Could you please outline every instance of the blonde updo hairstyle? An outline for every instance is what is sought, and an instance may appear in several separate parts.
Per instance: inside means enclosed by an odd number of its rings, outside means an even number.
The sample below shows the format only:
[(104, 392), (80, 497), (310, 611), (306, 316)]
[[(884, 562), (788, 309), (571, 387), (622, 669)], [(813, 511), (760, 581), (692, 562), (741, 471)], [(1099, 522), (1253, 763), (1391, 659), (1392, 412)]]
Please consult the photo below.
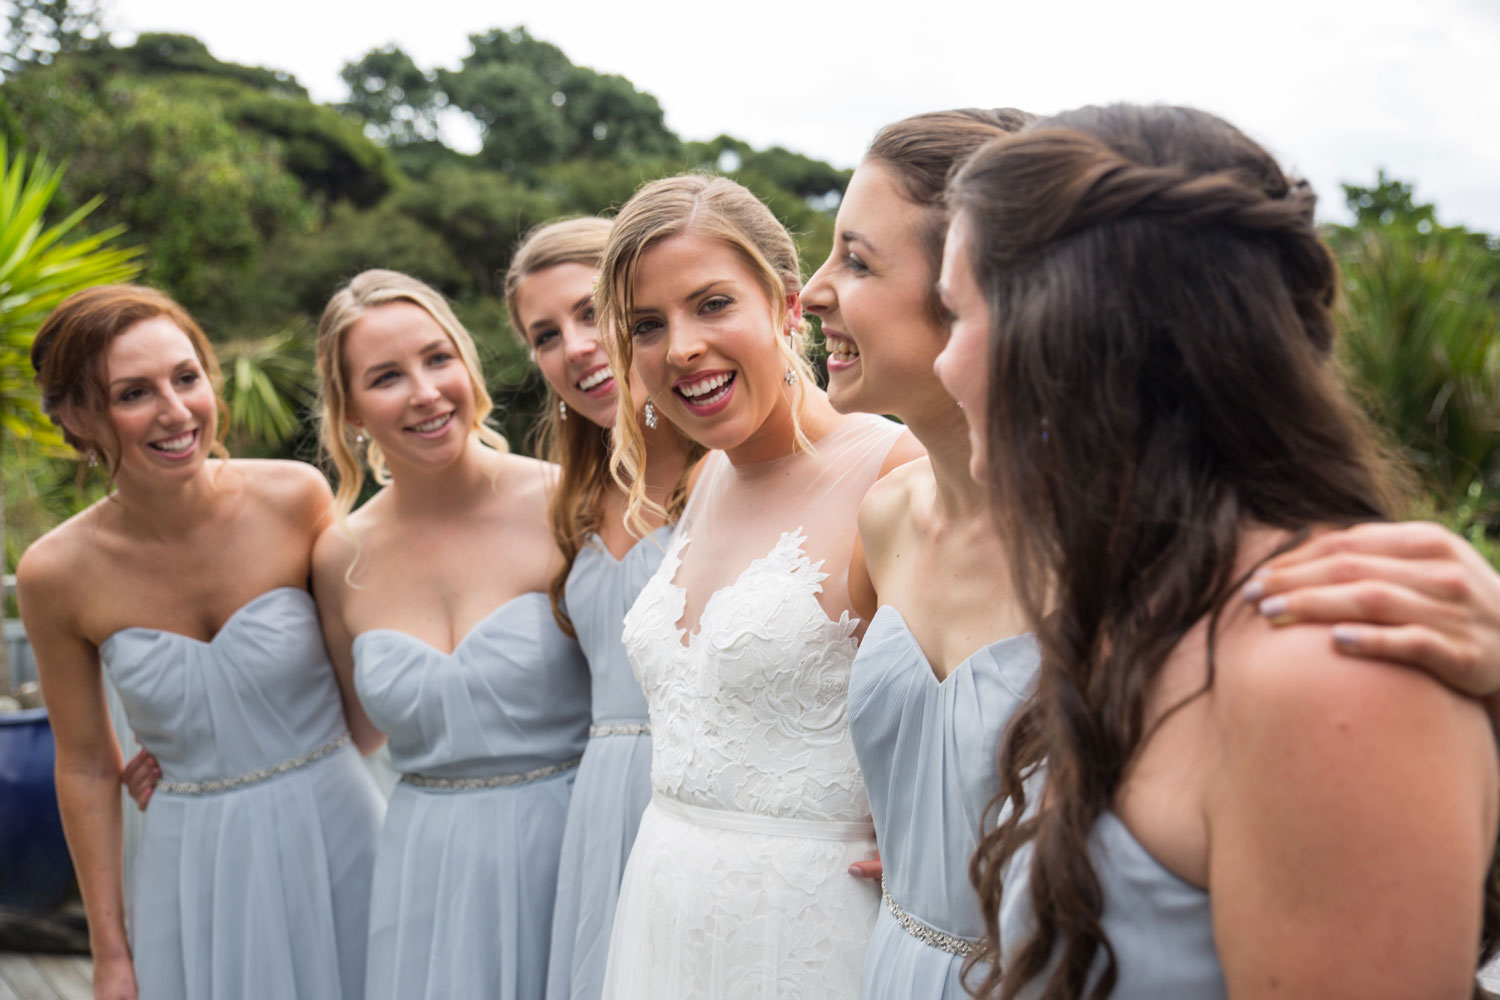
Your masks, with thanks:
[(614, 431), (611, 470), (617, 482), (628, 492), (626, 523), (639, 536), (650, 528), (641, 511), (663, 512), (646, 494), (643, 476), (645, 445), (628, 379), (633, 357), (631, 319), (634, 312), (633, 286), (641, 257), (660, 242), (690, 232), (724, 242), (744, 260), (771, 304), (773, 324), (781, 334), (774, 342), (786, 365), (798, 375), (792, 412), (796, 446), (811, 449), (800, 422), (807, 386), (816, 384), (814, 372), (807, 358), (803, 324), (792, 325), (785, 306), (786, 296), (800, 292), (802, 283), (797, 252), (792, 236), (768, 208), (745, 187), (727, 178), (690, 173), (646, 183), (616, 215), (601, 266), (595, 306), (605, 329), (613, 371), (619, 390), (619, 412)]
[(346, 334), (367, 312), (391, 302), (408, 302), (424, 310), (448, 336), (469, 375), (474, 401), (474, 420), (471, 431), (495, 451), (508, 452), (508, 444), (502, 435), (484, 422), (494, 406), (485, 387), (474, 341), (455, 315), (444, 297), (424, 282), (400, 272), (372, 268), (357, 275), (331, 296), (318, 325), (316, 362), (319, 384), (319, 439), (325, 453), (333, 463), (337, 472), (336, 513), (341, 520), (353, 509), (364, 483), (364, 469), (367, 464), (376, 483), (386, 485), (392, 481), (380, 446), (372, 440), (357, 446), (347, 418), (349, 402), (349, 375), (344, 364), (343, 349)]

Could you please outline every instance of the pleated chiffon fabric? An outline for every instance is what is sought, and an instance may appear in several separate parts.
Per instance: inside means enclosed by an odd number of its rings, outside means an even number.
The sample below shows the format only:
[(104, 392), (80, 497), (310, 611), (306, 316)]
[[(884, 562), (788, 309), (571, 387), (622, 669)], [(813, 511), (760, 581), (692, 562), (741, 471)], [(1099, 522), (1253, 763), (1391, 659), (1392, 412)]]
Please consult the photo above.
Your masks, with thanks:
[[(913, 997), (959, 1000), (966, 997), (959, 978), (964, 959), (955, 942), (973, 942), (984, 932), (979, 903), (968, 879), (968, 864), (977, 846), (982, 814), (997, 790), (996, 752), (1003, 729), (1034, 688), (1039, 661), (1035, 641), (1029, 634), (1006, 638), (978, 650), (940, 682), (897, 609), (883, 605), (874, 616), (853, 665), (850, 686), (850, 729), (867, 789), (883, 863), (885, 892), (907, 918), (905, 927), (888, 902), (880, 910), (863, 971), (861, 996), (867, 1000), (908, 1000)], [(932, 942), (945, 940), (951, 951)]]
[(346, 730), (340, 698), (311, 596), (299, 588), (279, 588), (262, 594), (239, 609), (209, 643), (168, 631), (132, 627), (117, 632), (100, 646), (100, 656), (140, 743), (157, 758), (165, 782), (184, 786), (242, 778), (323, 751), (311, 763), (206, 795), (158, 789), (145, 812), (129, 902), (131, 942), (140, 997), (161, 1000), (363, 997), (371, 871), (384, 803), (351, 743), (328, 750)]
[(532, 592), (507, 601), (475, 625), (449, 654), (405, 633), (383, 628), (362, 633), (354, 641), (356, 688), (370, 719), (389, 736), (392, 762), (397, 771), (443, 782), (550, 770), (556, 773), (520, 783), (480, 788), (422, 787), (402, 781), (393, 792), (379, 843), (371, 900), (367, 998), (371, 1000), (527, 1000), (544, 996), (560, 848), (578, 757), (583, 753), (589, 722), (588, 670), (578, 645), (558, 629), (546, 594)]
[(622, 874), (650, 796), (651, 736), (638, 730), (649, 725), (648, 704), (621, 642), (622, 619), (660, 563), (672, 530), (665, 526), (640, 540), (617, 561), (596, 535), (578, 554), (566, 582), (564, 604), (588, 664), (591, 679), (593, 727), (601, 732), (590, 738), (577, 774), (562, 843), (547, 986), (547, 1000), (599, 1000)]

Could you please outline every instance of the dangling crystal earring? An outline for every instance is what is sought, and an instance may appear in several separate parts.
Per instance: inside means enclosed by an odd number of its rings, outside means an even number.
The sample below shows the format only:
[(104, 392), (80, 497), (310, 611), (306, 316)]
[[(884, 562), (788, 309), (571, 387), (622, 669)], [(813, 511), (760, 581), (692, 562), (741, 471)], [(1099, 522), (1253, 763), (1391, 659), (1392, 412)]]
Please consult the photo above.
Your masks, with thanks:
[(91, 469), (98, 465), (98, 455), (97, 451), (90, 449), (88, 453), (88, 465)]
[(559, 410), (560, 420), (565, 421), (568, 419), (568, 412), (565, 401), (559, 400)]
[(364, 446), (367, 440), (365, 435), (362, 430), (357, 430), (354, 436), (354, 443), (356, 448)]
[(648, 429), (655, 429), (658, 425), (658, 417), (652, 402), (648, 397), (643, 410), (644, 423)]
[(787, 385), (795, 385), (798, 380), (798, 375), (794, 368), (789, 365), (784, 372), (784, 379)]

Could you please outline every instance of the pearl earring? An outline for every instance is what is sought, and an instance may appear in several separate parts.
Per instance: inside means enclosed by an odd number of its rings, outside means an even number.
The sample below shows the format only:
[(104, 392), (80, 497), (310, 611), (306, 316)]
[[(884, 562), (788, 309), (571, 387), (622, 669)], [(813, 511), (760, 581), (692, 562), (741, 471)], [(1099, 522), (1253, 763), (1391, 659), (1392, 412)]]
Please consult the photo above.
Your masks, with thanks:
[(565, 421), (568, 419), (568, 412), (565, 401), (559, 400), (559, 410), (560, 420)]
[(644, 422), (648, 429), (655, 429), (658, 425), (658, 417), (652, 402), (648, 397), (643, 410)]

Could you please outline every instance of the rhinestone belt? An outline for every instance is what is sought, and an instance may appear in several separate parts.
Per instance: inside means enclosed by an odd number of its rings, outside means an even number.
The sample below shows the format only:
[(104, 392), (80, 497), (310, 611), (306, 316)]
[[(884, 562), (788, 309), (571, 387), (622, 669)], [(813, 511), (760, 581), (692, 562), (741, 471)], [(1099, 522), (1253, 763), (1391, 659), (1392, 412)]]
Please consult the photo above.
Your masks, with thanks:
[(407, 773), (401, 776), (400, 783), (420, 788), (463, 791), (489, 789), (524, 784), (562, 773), (578, 766), (582, 758), (576, 757), (569, 760), (519, 773), (510, 773), (480, 777), (448, 778)]
[(627, 735), (651, 735), (651, 725), (643, 723), (635, 723), (633, 724), (613, 724), (590, 726), (589, 733), (589, 739), (605, 737)]
[(179, 795), (202, 795), (229, 791), (260, 782), (296, 770), (332, 753), (351, 741), (351, 736), (347, 731), (336, 738), (305, 754), (278, 763), (274, 765), (234, 777), (197, 782), (160, 780), (155, 787), (157, 792)]
[(976, 943), (968, 939), (937, 930), (905, 911), (890, 895), (882, 878), (882, 896), (886, 906), (903, 930), (925, 944), (960, 957), (967, 957)]

